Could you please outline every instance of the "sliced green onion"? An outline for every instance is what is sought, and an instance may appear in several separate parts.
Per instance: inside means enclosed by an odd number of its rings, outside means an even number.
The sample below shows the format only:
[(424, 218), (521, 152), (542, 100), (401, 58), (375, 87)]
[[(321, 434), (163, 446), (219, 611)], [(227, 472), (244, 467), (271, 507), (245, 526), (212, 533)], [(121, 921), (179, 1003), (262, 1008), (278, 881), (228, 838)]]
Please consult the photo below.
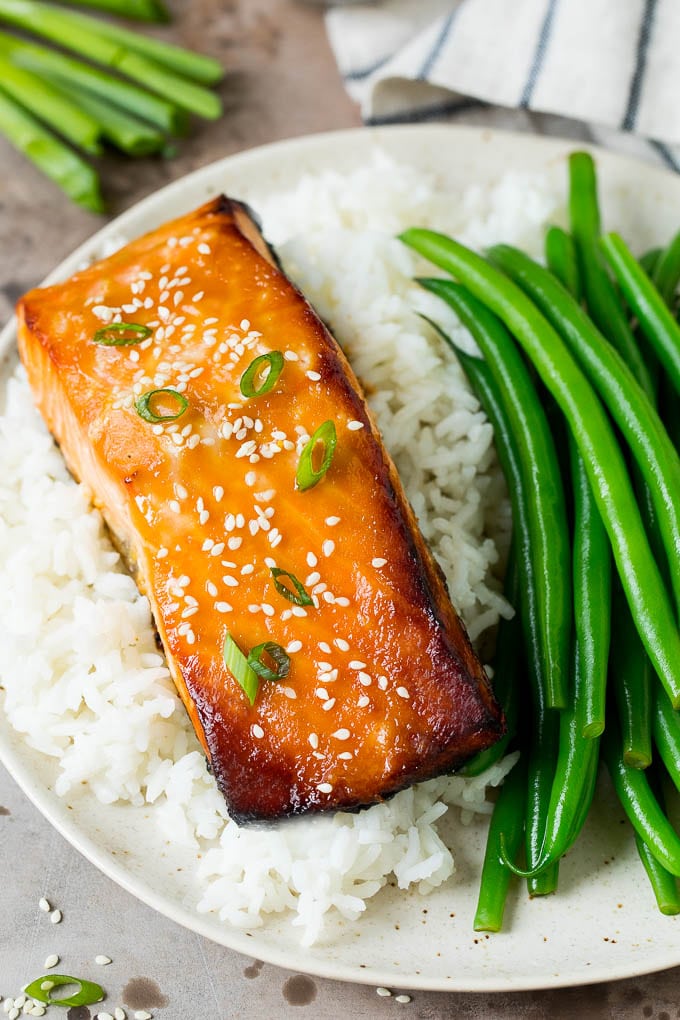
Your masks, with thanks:
[[(153, 423), (173, 421), (181, 417), (187, 409), (189, 401), (181, 393), (171, 388), (161, 388), (143, 393), (135, 403), (135, 408), (140, 417), (149, 422)], [(153, 409), (152, 404), (160, 394), (167, 395), (177, 402), (178, 410), (174, 413), (157, 414)]]
[(259, 679), (257, 674), (230, 634), (227, 633), (223, 649), (224, 663), (244, 691), (251, 705), (255, 702), (259, 686)]
[[(95, 983), (70, 976), (50, 973), (41, 977), (24, 987), (23, 992), (31, 998), (49, 1005), (58, 1005), (68, 1007), (74, 1007), (91, 1005), (102, 1001), (105, 993), (102, 987)], [(79, 985), (78, 991), (71, 995), (62, 998), (52, 997), (51, 992), (52, 988), (65, 985)]]
[(158, 0), (70, 0), (71, 3), (94, 8), (128, 18), (139, 20), (155, 22), (166, 22), (170, 20), (169, 15), (163, 4)]
[[(299, 491), (304, 491), (314, 486), (324, 477), (330, 466), (337, 442), (337, 434), (333, 420), (328, 420), (317, 428), (301, 452), (296, 473), (296, 484)], [(318, 468), (314, 468), (314, 458), (316, 454), (316, 446), (321, 443), (323, 447), (323, 454), (321, 462)]]
[[(240, 382), (241, 393), (248, 398), (261, 396), (271, 391), (276, 383), (284, 367), (284, 358), (280, 351), (271, 351), (254, 359), (242, 375)], [(256, 385), (257, 380), (268, 365), (269, 370), (260, 383), (259, 389)]]
[[(276, 590), (280, 594), (289, 601), (298, 606), (303, 606), (314, 605), (313, 600), (307, 592), (302, 584), (293, 573), (277, 568), (270, 568)], [(296, 591), (293, 591), (285, 584), (278, 579), (282, 577), (288, 578)]]
[[(282, 646), (274, 642), (265, 642), (254, 647), (250, 652), (247, 659), (248, 666), (261, 678), (273, 682), (284, 679), (288, 675), (290, 667), (290, 658)], [(276, 665), (276, 669), (272, 670), (263, 660), (264, 653), (268, 655)]]
[(93, 342), (106, 346), (123, 346), (134, 345), (141, 342), (152, 334), (152, 330), (147, 326), (135, 323), (116, 322), (108, 325), (96, 331), (93, 337)]

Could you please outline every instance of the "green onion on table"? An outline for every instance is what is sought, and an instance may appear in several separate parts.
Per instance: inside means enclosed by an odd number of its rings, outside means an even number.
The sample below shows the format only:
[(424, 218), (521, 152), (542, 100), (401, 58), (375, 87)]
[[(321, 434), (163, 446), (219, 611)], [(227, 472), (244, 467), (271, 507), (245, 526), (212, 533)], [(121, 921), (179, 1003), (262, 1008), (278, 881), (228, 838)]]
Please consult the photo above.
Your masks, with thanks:
[[(220, 98), (210, 89), (222, 79), (223, 69), (214, 59), (103, 20), (37, 0), (0, 0), (0, 25), (42, 38), (60, 49), (0, 30), (0, 86), (3, 103), (0, 133), (59, 184), (71, 199), (94, 211), (104, 211), (97, 176), (93, 168), (88, 168), (95, 185), (84, 189), (85, 172), (73, 173), (75, 165), (87, 167), (67, 143), (91, 155), (99, 155), (105, 142), (130, 156), (143, 156), (168, 150), (168, 137), (185, 133), (190, 113), (206, 119), (215, 119), (223, 113)], [(154, 0), (69, 0), (123, 16), (148, 21), (167, 21), (165, 8)], [(46, 147), (50, 153), (49, 159), (41, 154)], [(50, 170), (51, 160), (56, 161), (56, 169)]]
[[(664, 786), (680, 791), (680, 438), (678, 409), (680, 386), (680, 328), (676, 319), (680, 281), (680, 234), (637, 260), (617, 234), (601, 235), (595, 164), (588, 153), (573, 153), (569, 161), (570, 230), (552, 226), (545, 237), (546, 268), (508, 245), (496, 245), (483, 257), (444, 235), (415, 227), (401, 234), (401, 240), (449, 276), (418, 281), (450, 306), (481, 348), (482, 359), (459, 350), (434, 321), (426, 319), (454, 350), (494, 428), (498, 455), (509, 488), (513, 514), (513, 572), (505, 591), (514, 592), (522, 649), (500, 640), (492, 667), (503, 679), (502, 699), (509, 704), (505, 663), (497, 657), (509, 654), (526, 663), (533, 704), (531, 725), (514, 725), (503, 751), (519, 750), (520, 758), (495, 809), (489, 833), (475, 928), (499, 931), (511, 873), (527, 877), (532, 895), (556, 889), (558, 861), (572, 846), (586, 820), (595, 789), (601, 748), (616, 794), (635, 831), (636, 847), (661, 912), (680, 914), (680, 838), (665, 808)], [(540, 626), (536, 582), (545, 533), (560, 535), (565, 517), (570, 522), (564, 545), (573, 552), (573, 586), (565, 591), (556, 577), (561, 594), (548, 608), (549, 619)], [(555, 444), (569, 442), (571, 471), (564, 458), (557, 458), (564, 503), (556, 517), (550, 506), (560, 486), (543, 469), (549, 442), (536, 445), (535, 429), (514, 402), (545, 400), (545, 392), (532, 390), (531, 368), (562, 412), (548, 417)], [(563, 625), (572, 648), (569, 683), (545, 645), (545, 635)], [(511, 682), (514, 704), (522, 704), (521, 668)], [(555, 688), (565, 690), (564, 703), (553, 695)], [(518, 852), (524, 828), (525, 858)]]

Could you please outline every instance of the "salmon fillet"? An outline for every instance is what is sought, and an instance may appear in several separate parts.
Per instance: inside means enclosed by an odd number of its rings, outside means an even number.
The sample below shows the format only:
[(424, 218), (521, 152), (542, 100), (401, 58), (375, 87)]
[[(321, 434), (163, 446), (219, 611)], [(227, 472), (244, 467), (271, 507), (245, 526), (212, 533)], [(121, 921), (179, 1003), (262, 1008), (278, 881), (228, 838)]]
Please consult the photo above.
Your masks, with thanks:
[[(19, 346), (36, 402), (75, 477), (87, 484), (150, 605), (173, 678), (233, 818), (238, 822), (370, 805), (413, 783), (454, 769), (503, 734), (503, 717), (426, 544), (345, 355), (302, 295), (283, 274), (246, 206), (222, 196), (141, 238), (60, 284), (29, 292), (18, 304)], [(245, 661), (254, 648), (263, 678)]]

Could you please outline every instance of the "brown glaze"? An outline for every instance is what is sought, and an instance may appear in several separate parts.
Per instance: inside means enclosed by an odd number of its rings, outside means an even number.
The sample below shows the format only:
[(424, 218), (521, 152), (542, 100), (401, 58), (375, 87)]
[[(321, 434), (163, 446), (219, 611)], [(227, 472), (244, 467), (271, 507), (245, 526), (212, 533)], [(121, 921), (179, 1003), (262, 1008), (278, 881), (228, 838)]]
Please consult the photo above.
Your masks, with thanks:
[[(20, 349), (37, 402), (74, 475), (87, 483), (149, 600), (174, 679), (233, 817), (240, 821), (369, 805), (414, 782), (451, 770), (502, 735), (503, 722), (484, 673), (452, 604), (345, 356), (300, 292), (285, 278), (244, 205), (222, 197), (140, 239), (64, 283), (29, 293), (18, 305)], [(301, 642), (284, 683), (263, 682), (253, 707), (223, 663), (222, 650), (228, 630), (243, 652), (263, 642)], [(338, 443), (329, 472), (314, 488), (301, 492), (294, 485), (299, 454), (297, 427), (308, 435), (328, 419), (337, 427)], [(134, 411), (132, 392), (175, 385), (186, 382), (187, 412), (160, 435)], [(272, 349), (289, 354), (274, 389), (249, 400), (239, 390), (241, 376), (254, 357)], [(117, 310), (123, 321), (148, 325), (154, 334), (148, 345), (106, 347), (91, 341), (108, 309)], [(270, 571), (272, 561), (314, 590), (316, 573), (327, 587), (302, 616), (275, 588)], [(175, 443), (170, 432), (189, 426), (202, 441), (194, 447)], [(227, 516), (243, 513), (247, 525), (234, 531)], [(262, 529), (249, 530), (266, 509), (271, 514)], [(223, 436), (225, 421), (235, 426), (231, 437)], [(225, 547), (213, 556), (205, 541)]]

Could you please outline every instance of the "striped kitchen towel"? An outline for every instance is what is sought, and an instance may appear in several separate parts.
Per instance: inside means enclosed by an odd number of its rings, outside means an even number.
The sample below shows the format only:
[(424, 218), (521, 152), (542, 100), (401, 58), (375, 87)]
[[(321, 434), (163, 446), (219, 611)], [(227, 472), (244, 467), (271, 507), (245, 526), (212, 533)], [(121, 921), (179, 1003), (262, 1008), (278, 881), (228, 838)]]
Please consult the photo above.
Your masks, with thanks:
[(514, 109), (534, 130), (572, 134), (662, 161), (680, 171), (680, 0), (381, 0), (330, 9), (326, 16), (329, 38), (349, 93), (359, 102), (367, 124), (410, 122), (431, 119), (454, 119), (476, 111), (477, 121), (489, 110)]

